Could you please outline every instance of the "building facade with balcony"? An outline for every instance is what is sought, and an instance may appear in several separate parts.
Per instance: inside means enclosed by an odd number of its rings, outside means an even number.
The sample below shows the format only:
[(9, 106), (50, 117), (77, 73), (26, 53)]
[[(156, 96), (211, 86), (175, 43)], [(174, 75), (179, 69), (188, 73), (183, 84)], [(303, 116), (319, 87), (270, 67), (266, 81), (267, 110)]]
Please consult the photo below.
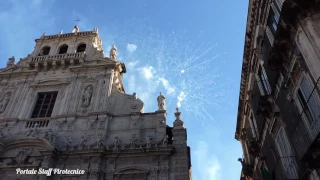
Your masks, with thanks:
[(240, 179), (259, 179), (270, 180), (295, 179), (318, 180), (320, 173), (320, 5), (318, 0), (249, 0), (249, 5), (245, 39), (243, 63), (242, 68), (238, 114), (235, 138), (241, 143), (243, 151), (243, 157), (238, 159), (242, 164), (242, 171)]
[[(9, 59), (5, 68), (0, 69), (0, 179), (8, 180), (15, 179), (57, 179), (62, 180), (87, 179), (122, 180), (120, 179), (180, 180), (191, 179), (191, 169), (190, 148), (186, 145), (187, 133), (180, 118), (181, 114), (177, 108), (176, 119), (172, 127), (167, 125), (166, 115), (165, 97), (161, 94), (154, 100), (158, 102), (158, 110), (148, 113), (144, 113), (144, 103), (138, 98), (136, 93), (126, 94), (122, 81), (123, 75), (126, 71), (125, 64), (117, 60), (117, 48), (112, 46), (109, 57), (104, 56), (101, 39), (99, 37), (97, 27), (92, 31), (80, 32), (76, 25), (71, 33), (52, 35), (42, 35), (36, 42), (35, 50), (25, 58), (20, 59), (16, 64), (14, 56)], [(40, 170), (49, 170), (53, 168), (50, 176), (39, 174)], [(17, 169), (26, 170), (38, 170), (27, 176)], [(70, 170), (69, 174), (63, 173), (66, 169)]]

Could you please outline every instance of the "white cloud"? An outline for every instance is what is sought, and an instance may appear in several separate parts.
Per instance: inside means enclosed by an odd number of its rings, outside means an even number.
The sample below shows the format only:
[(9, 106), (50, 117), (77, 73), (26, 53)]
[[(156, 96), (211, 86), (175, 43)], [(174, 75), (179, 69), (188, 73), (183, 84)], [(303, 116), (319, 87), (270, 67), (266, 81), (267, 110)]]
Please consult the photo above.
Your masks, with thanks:
[(133, 52), (137, 49), (137, 46), (134, 44), (127, 44), (127, 51), (132, 53)]
[(159, 79), (162, 83), (162, 84), (167, 91), (167, 94), (170, 95), (174, 93), (175, 91), (175, 90), (170, 84), (168, 80), (164, 78), (159, 78)]
[(144, 77), (148, 80), (151, 79), (154, 75), (155, 71), (153, 67), (151, 66), (147, 66), (149, 67), (146, 66), (144, 67), (143, 67), (141, 72), (142, 72)]
[(132, 61), (128, 63), (128, 69), (132, 69), (135, 68), (135, 67), (138, 63), (138, 61)]
[(181, 92), (180, 93), (177, 98), (178, 99), (177, 106), (179, 109), (181, 107), (181, 103), (186, 97), (185, 93), (183, 91)]
[(200, 141), (197, 146), (194, 152), (194, 158), (196, 166), (197, 167), (193, 167), (198, 169), (195, 170), (200, 173), (198, 174), (194, 174), (194, 180), (204, 180), (202, 179), (209, 180), (220, 180), (221, 176), (221, 168), (220, 164), (218, 160), (215, 156), (210, 155), (209, 148), (208, 144), (204, 141)]

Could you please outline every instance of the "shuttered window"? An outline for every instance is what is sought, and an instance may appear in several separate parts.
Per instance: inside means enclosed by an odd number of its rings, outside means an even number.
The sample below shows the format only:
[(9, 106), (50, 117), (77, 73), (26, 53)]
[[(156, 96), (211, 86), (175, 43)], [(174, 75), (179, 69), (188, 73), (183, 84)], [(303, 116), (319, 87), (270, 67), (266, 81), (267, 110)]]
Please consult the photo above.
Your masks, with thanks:
[(298, 177), (297, 172), (297, 168), (295, 158), (292, 153), (291, 147), (288, 141), (284, 128), (280, 128), (279, 132), (276, 138), (277, 147), (279, 152), (280, 158), (284, 169), (286, 173), (287, 179), (297, 179)]
[(320, 105), (319, 98), (316, 93), (317, 92), (313, 91), (313, 88), (311, 84), (306, 77), (304, 77), (301, 82), (299, 87), (297, 91), (297, 96), (299, 100), (299, 102), (303, 110), (303, 112), (307, 118), (308, 122), (311, 124), (315, 123), (315, 122), (319, 121), (320, 115)]

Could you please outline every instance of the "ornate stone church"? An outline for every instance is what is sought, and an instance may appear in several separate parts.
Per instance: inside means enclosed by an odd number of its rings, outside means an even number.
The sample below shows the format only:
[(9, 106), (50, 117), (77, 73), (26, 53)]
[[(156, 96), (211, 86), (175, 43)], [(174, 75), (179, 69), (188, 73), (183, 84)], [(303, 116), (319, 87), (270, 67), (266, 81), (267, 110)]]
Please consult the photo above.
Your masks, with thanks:
[(126, 94), (122, 81), (123, 75), (126, 71), (126, 65), (117, 60), (117, 49), (114, 44), (109, 52), (109, 57), (105, 57), (97, 29), (81, 32), (76, 25), (71, 33), (61, 33), (54, 35), (43, 34), (40, 38), (35, 40), (36, 44), (32, 53), (16, 62), (14, 57), (9, 59), (5, 68), (0, 69), (0, 180), (32, 180), (37, 179), (46, 180), (130, 180), (191, 180), (191, 168), (190, 149), (187, 145), (187, 133), (178, 108), (172, 126), (167, 125), (167, 117), (165, 101), (165, 96), (161, 94), (153, 100), (158, 102), (158, 108), (153, 112), (144, 113), (144, 103), (138, 98), (136, 93)]

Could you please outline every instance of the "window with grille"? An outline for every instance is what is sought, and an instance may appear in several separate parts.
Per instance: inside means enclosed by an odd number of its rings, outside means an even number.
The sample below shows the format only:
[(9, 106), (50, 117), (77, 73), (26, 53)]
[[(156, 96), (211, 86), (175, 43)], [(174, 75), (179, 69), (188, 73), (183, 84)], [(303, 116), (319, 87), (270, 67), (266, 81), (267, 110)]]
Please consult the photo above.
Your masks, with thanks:
[(51, 117), (51, 116), (54, 106), (57, 96), (58, 92), (46, 92), (44, 93), (38, 93), (38, 98), (34, 109), (32, 114), (31, 118), (38, 118), (47, 117)]

